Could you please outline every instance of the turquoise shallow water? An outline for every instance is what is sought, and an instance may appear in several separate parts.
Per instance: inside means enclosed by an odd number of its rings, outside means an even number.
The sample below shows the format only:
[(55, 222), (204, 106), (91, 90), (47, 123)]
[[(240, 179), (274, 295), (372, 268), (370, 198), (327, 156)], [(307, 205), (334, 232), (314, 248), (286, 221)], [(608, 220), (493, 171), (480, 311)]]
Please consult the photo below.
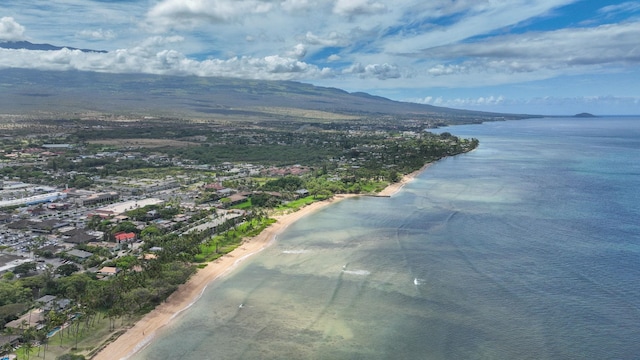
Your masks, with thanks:
[(392, 198), (354, 198), (337, 203), (295, 223), (271, 247), (241, 264), (233, 273), (209, 287), (198, 302), (181, 314), (133, 359), (635, 359), (640, 357), (640, 201), (640, 118), (599, 118), (595, 119), (539, 119), (442, 128), (458, 136), (480, 138), (479, 150), (438, 162)]

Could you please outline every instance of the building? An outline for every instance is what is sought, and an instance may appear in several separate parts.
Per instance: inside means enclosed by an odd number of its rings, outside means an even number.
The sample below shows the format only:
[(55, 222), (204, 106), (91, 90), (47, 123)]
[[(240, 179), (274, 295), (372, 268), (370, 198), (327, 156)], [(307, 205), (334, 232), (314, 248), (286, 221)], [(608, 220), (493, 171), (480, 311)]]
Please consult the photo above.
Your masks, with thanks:
[(158, 205), (164, 203), (164, 201), (160, 199), (154, 198), (147, 198), (149, 199), (136, 200), (121, 202), (109, 205), (95, 210), (95, 215), (104, 216), (113, 216), (120, 215), (128, 211), (144, 207), (150, 205)]
[(53, 295), (45, 295), (38, 299), (36, 299), (36, 303), (39, 304), (41, 309), (45, 311), (50, 311), (52, 310), (58, 312), (68, 308), (71, 302), (70, 300), (65, 298), (59, 299)]
[[(0, 349), (4, 349), (7, 344), (12, 348), (14, 348), (14, 349), (18, 347), (20, 343), (21, 336), (17, 335), (0, 335)], [(5, 359), (13, 360), (16, 359), (15, 355), (5, 355)]]
[(75, 249), (74, 249), (69, 251), (68, 250), (67, 254), (79, 259), (80, 260), (85, 260), (92, 256), (93, 254), (89, 252), (83, 250)]
[(114, 191), (106, 192), (96, 193), (89, 195), (80, 197), (77, 201), (79, 205), (84, 206), (88, 206), (100, 203), (115, 201), (119, 199), (119, 193)]
[(66, 198), (67, 194), (63, 192), (53, 192), (49, 193), (42, 194), (16, 199), (0, 201), (0, 208), (7, 207), (19, 206), (28, 205), (33, 205), (50, 202), (55, 202)]
[(63, 242), (71, 244), (85, 244), (89, 242), (94, 242), (98, 240), (97, 236), (90, 234), (83, 230), (79, 229), (73, 229), (62, 234), (65, 236), (62, 240)]
[(119, 232), (114, 235), (115, 240), (117, 243), (128, 242), (132, 242), (136, 240), (136, 234), (132, 232)]
[(97, 274), (103, 276), (107, 277), (108, 276), (115, 276), (119, 271), (120, 270), (116, 267), (108, 267), (106, 266), (98, 270)]
[(18, 332), (22, 332), (27, 328), (32, 327), (37, 328), (41, 326), (45, 319), (44, 312), (42, 309), (33, 309), (19, 318), (10, 322), (5, 325), (5, 328), (9, 328), (13, 329)]
[(61, 228), (69, 225), (68, 221), (59, 220), (55, 219), (46, 220), (39, 222), (31, 222), (29, 228), (32, 232), (43, 233), (47, 233), (49, 234), (53, 232), (53, 230)]

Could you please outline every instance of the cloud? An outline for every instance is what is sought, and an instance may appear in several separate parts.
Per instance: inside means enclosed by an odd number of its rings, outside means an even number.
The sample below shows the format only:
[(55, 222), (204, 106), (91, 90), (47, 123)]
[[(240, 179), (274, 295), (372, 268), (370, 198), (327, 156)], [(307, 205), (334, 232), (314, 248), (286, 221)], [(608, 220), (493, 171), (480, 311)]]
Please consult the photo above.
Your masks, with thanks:
[[(416, 53), (423, 49), (460, 42), (472, 37), (489, 33), (510, 27), (525, 21), (548, 14), (553, 9), (575, 2), (577, 0), (522, 0), (500, 1), (485, 0), (442, 1), (437, 0), (410, 8), (412, 13), (406, 12), (407, 18), (411, 20), (403, 19), (407, 24), (398, 24), (398, 36), (390, 36), (382, 42), (386, 52), (398, 54), (407, 54)], [(447, 21), (443, 23), (440, 18), (444, 16)]]
[(192, 27), (200, 23), (222, 23), (239, 21), (245, 16), (251, 14), (259, 14), (268, 12), (273, 9), (273, 4), (267, 1), (253, 0), (191, 0), (187, 1), (181, 0), (164, 0), (157, 4), (148, 12), (147, 17), (152, 26), (159, 26), (162, 28), (187, 28)]
[(590, 28), (575, 28), (544, 32), (499, 36), (473, 42), (435, 47), (422, 51), (421, 57), (429, 59), (453, 59), (457, 62), (463, 59), (462, 64), (437, 64), (427, 71), (432, 75), (448, 75), (471, 71), (503, 73), (520, 73), (546, 70), (577, 69), (585, 67), (617, 65), (628, 66), (640, 64), (640, 49), (637, 44), (640, 37), (640, 22), (621, 23)]
[[(27, 26), (29, 37), (44, 42), (77, 48), (97, 48), (109, 50), (108, 54), (87, 54), (72, 52), (1, 52), (0, 65), (44, 69), (69, 69), (110, 72), (136, 72), (304, 81), (354, 91), (366, 91), (402, 99), (426, 88), (437, 88), (469, 95), (481, 87), (489, 86), (497, 94), (513, 94), (495, 89), (505, 84), (530, 83), (566, 77), (595, 76), (588, 86), (573, 85), (572, 94), (587, 94), (580, 89), (594, 87), (616, 94), (637, 95), (637, 86), (601, 86), (592, 84), (608, 84), (610, 77), (638, 78), (640, 25), (636, 1), (618, 1), (618, 5), (585, 7), (585, 12), (563, 18), (570, 9), (580, 8), (579, 0), (428, 0), (203, 0), (103, 1), (66, 0), (49, 2), (46, 7), (30, 1), (7, 1), (2, 7), (6, 14), (20, 14), (19, 22)], [(480, 100), (492, 103), (488, 95), (468, 97), (467, 104), (480, 104)], [(574, 28), (542, 31), (566, 23), (577, 24)], [(24, 38), (24, 28), (12, 34)], [(531, 90), (527, 96), (539, 96), (541, 92)], [(3, 26), (1, 36), (9, 33)], [(596, 25), (615, 21), (619, 24)], [(509, 105), (507, 98), (499, 106)]]
[(387, 11), (387, 6), (381, 3), (369, 0), (337, 0), (333, 8), (334, 13), (342, 16), (351, 17), (361, 15), (379, 14)]
[(331, 70), (306, 63), (295, 58), (272, 55), (259, 58), (247, 56), (227, 59), (209, 59), (201, 61), (194, 60), (175, 50), (157, 50), (164, 44), (181, 41), (181, 37), (153, 37), (130, 49), (121, 49), (107, 53), (89, 53), (76, 50), (63, 49), (56, 51), (43, 51), (4, 49), (0, 49), (0, 68), (34, 68), (44, 70), (72, 70), (123, 73), (140, 73), (176, 75), (220, 76), (270, 80), (290, 80), (304, 78), (325, 78), (335, 76)]
[(311, 4), (308, 0), (285, 0), (279, 5), (283, 8), (282, 9), (288, 12), (292, 12), (311, 9), (314, 5), (315, 4)]
[(111, 40), (116, 38), (116, 34), (114, 31), (110, 30), (96, 29), (98, 30), (82, 30), (77, 33), (78, 37), (90, 40)]
[(624, 96), (584, 96), (566, 97), (546, 96), (527, 98), (509, 98), (502, 95), (490, 95), (486, 96), (463, 98), (446, 98), (442, 96), (426, 96), (422, 98), (411, 98), (404, 101), (444, 107), (470, 109), (484, 111), (490, 111), (516, 113), (545, 114), (573, 114), (585, 111), (602, 114), (603, 109), (617, 109), (619, 113), (637, 114), (640, 109), (640, 97)]
[(369, 78), (373, 77), (381, 80), (394, 79), (402, 77), (397, 66), (388, 64), (387, 63), (381, 64), (370, 64), (365, 66), (359, 63), (356, 63), (344, 70), (342, 74), (355, 74), (362, 78)]
[(466, 72), (467, 68), (465, 66), (457, 65), (448, 65), (438, 64), (428, 69), (427, 72), (429, 75), (436, 76), (447, 75), (461, 73)]
[(501, 95), (498, 96), (490, 95), (488, 96), (482, 96), (475, 98), (463, 98), (445, 99), (440, 96), (436, 97), (432, 96), (428, 96), (418, 99), (410, 99), (406, 101), (439, 106), (463, 108), (475, 107), (501, 104), (505, 102), (505, 97)]
[(629, 1), (629, 2), (620, 3), (620, 4), (605, 6), (597, 11), (602, 14), (606, 14), (607, 16), (611, 16), (623, 13), (629, 13), (636, 12), (640, 11), (640, 4), (636, 1), (632, 1), (634, 2)]
[(0, 41), (20, 41), (25, 40), (24, 34), (25, 30), (24, 26), (21, 25), (15, 21), (13, 17), (2, 17), (0, 20)]
[(349, 41), (347, 37), (336, 32), (330, 32), (327, 36), (323, 37), (313, 34), (310, 30), (305, 34), (304, 40), (307, 44), (314, 45), (318, 45), (328, 47), (344, 46), (348, 45)]
[(306, 55), (307, 51), (306, 46), (302, 44), (297, 44), (294, 48), (286, 53), (286, 56), (291, 58), (302, 59)]

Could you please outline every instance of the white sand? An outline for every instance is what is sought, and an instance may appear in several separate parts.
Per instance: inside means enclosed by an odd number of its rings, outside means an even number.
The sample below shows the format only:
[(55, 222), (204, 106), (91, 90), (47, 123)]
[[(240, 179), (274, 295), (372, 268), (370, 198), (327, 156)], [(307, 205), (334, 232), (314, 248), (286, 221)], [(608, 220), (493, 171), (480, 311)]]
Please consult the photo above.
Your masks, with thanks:
[(331, 199), (314, 203), (303, 208), (296, 212), (276, 217), (277, 221), (255, 237), (245, 240), (241, 245), (230, 253), (209, 264), (203, 269), (198, 270), (187, 282), (179, 287), (168, 299), (145, 316), (114, 341), (106, 345), (93, 359), (101, 360), (127, 359), (147, 343), (152, 340), (157, 330), (166, 325), (179, 313), (187, 308), (200, 297), (207, 285), (232, 269), (239, 262), (267, 247), (274, 239), (276, 235), (280, 233), (290, 225), (299, 219), (319, 209), (335, 202), (356, 195), (338, 195)]

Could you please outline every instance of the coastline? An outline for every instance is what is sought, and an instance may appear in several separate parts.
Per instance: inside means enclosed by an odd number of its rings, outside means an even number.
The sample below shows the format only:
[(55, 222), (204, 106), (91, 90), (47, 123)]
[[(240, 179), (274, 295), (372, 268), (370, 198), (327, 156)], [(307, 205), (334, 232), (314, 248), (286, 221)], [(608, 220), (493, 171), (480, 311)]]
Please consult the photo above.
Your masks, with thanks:
[[(277, 221), (265, 229), (257, 236), (247, 239), (236, 249), (199, 270), (184, 284), (183, 284), (161, 304), (143, 317), (113, 341), (106, 345), (90, 359), (100, 360), (127, 359), (152, 342), (156, 333), (199, 299), (210, 283), (230, 272), (241, 262), (269, 246), (287, 227), (303, 217), (327, 206), (347, 198), (357, 197), (359, 194), (338, 194), (330, 199), (313, 203), (295, 212), (275, 217)], [(418, 170), (403, 176), (401, 180), (388, 186), (375, 196), (390, 197), (400, 191), (404, 186), (429, 167), (433, 163), (428, 163)]]
[(249, 257), (259, 252), (270, 245), (275, 239), (277, 235), (284, 231), (287, 227), (303, 217), (327, 206), (347, 198), (359, 196), (355, 194), (339, 194), (329, 199), (313, 203), (295, 212), (275, 217), (277, 221), (262, 231), (259, 235), (245, 240), (238, 248), (200, 269), (184, 284), (183, 284), (161, 304), (139, 320), (116, 339), (103, 347), (92, 359), (97, 360), (103, 360), (126, 359), (149, 344), (153, 339), (157, 331), (169, 324), (171, 320), (198, 300), (206, 289), (208, 284), (233, 270), (236, 266)]
[(392, 196), (398, 192), (407, 184), (412, 181), (420, 174), (433, 164), (433, 163), (428, 163), (424, 165), (418, 170), (403, 176), (401, 180), (395, 183), (391, 184), (377, 194), (377, 196), (384, 197), (388, 197)]

